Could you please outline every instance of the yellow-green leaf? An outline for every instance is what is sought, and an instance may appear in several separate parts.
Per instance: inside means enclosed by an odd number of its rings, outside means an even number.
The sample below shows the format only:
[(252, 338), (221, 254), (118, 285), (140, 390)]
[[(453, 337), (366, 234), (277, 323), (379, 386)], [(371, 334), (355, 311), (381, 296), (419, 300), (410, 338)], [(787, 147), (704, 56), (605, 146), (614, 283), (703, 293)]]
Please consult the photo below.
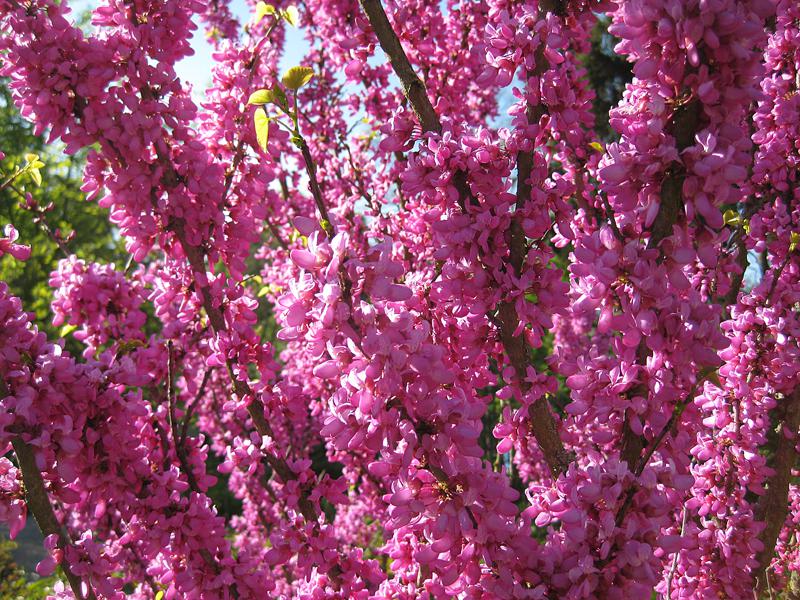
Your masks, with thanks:
[(737, 225), (740, 220), (739, 214), (735, 210), (729, 209), (724, 212), (723, 217), (724, 223), (727, 225)]
[(269, 130), (269, 124), (270, 120), (266, 112), (263, 108), (259, 108), (255, 111), (254, 118), (257, 140), (260, 147), (265, 151), (267, 150), (267, 146)]
[(156, 594), (154, 598), (154, 600), (163, 600), (164, 596), (164, 592), (163, 590), (159, 590)]
[(313, 76), (313, 71), (310, 67), (304, 66), (296, 66), (287, 70), (282, 77), (282, 82), (287, 89), (296, 90), (308, 83)]
[(270, 291), (270, 287), (268, 286), (264, 286), (258, 291), (257, 296), (259, 298), (267, 295)]
[(256, 23), (260, 22), (265, 16), (270, 15), (275, 15), (277, 12), (276, 8), (272, 5), (268, 4), (264, 2), (258, 2), (256, 9)]
[(272, 101), (279, 107), (285, 111), (283, 112), (288, 112), (288, 103), (285, 92), (281, 87), (276, 85), (272, 90), (273, 97)]
[(594, 141), (589, 144), (590, 147), (598, 152), (604, 152), (604, 150), (603, 145), (596, 141)]
[(36, 184), (37, 186), (41, 186), (42, 182), (42, 177), (40, 172), (38, 168), (30, 168), (29, 173), (31, 177)]
[(45, 163), (41, 161), (39, 155), (34, 153), (26, 153), (24, 157), (27, 163), (21, 171), (27, 173), (39, 187), (42, 183), (42, 177), (39, 170), (45, 166)]
[(251, 94), (248, 99), (247, 104), (250, 105), (262, 105), (270, 103), (274, 100), (274, 95), (272, 90), (266, 89), (259, 89)]
[(77, 329), (77, 326), (72, 324), (65, 324), (61, 329), (59, 333), (60, 338), (61, 337), (65, 337)]
[(118, 345), (117, 354), (118, 356), (122, 356), (128, 354), (132, 352), (136, 349), (145, 346), (145, 343), (140, 340), (134, 339), (129, 340), (121, 340)]
[(796, 232), (792, 232), (790, 236), (790, 241), (789, 252), (794, 252), (800, 242), (800, 233)]
[(281, 16), (291, 25), (296, 27), (299, 22), (299, 12), (296, 6), (292, 5), (285, 9), (281, 11)]

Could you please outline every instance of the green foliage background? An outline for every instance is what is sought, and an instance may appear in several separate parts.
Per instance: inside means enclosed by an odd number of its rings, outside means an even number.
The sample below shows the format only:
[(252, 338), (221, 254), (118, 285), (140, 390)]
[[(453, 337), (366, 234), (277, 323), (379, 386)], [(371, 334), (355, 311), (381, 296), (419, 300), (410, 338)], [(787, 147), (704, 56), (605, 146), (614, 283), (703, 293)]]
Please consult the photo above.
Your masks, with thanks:
[(29, 580), (30, 575), (25, 572), (14, 560), (12, 553), (16, 547), (16, 543), (6, 539), (0, 538), (0, 600), (44, 600), (51, 591), (54, 584), (57, 580), (54, 576)]
[(65, 235), (74, 230), (75, 238), (67, 244), (68, 250), (85, 259), (106, 262), (125, 260), (125, 252), (107, 217), (106, 211), (93, 202), (88, 202), (80, 189), (85, 152), (71, 157), (64, 155), (59, 146), (46, 144), (45, 137), (33, 135), (33, 126), (21, 117), (12, 102), (7, 80), (0, 79), (0, 149), (6, 156), (0, 165), (4, 179), (17, 168), (25, 165), (25, 153), (37, 153), (46, 166), (41, 169), (42, 185), (38, 187), (29, 176), (23, 175), (10, 186), (0, 191), (0, 224), (12, 223), (20, 233), (20, 242), (31, 246), (32, 253), (29, 261), (0, 260), (0, 279), (8, 284), (13, 294), (21, 297), (25, 309), (35, 313), (37, 325), (53, 337), (57, 337), (50, 324), (50, 302), (52, 295), (48, 283), (49, 275), (63, 256), (54, 240), (34, 222), (34, 214), (21, 207), (22, 194), (29, 192), (42, 207), (53, 202), (53, 209), (46, 214), (46, 220), (51, 230), (60, 229)]

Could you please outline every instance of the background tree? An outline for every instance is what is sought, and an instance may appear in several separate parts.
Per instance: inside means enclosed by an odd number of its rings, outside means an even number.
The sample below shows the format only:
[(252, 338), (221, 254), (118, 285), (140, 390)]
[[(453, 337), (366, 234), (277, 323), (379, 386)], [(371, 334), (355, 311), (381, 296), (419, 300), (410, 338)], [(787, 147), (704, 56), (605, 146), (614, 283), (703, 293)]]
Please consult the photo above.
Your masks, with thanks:
[[(65, 156), (60, 144), (48, 144), (43, 136), (33, 135), (33, 124), (21, 117), (11, 98), (7, 78), (0, 78), (0, 147), (6, 156), (0, 165), (4, 179), (26, 164), (26, 154), (37, 154), (45, 166), (41, 168), (41, 184), (37, 185), (29, 176), (22, 177), (0, 191), (0, 218), (7, 223), (13, 223), (24, 239), (31, 241), (32, 257), (28, 262), (0, 261), (0, 279), (7, 282), (16, 295), (23, 299), (27, 308), (35, 313), (38, 326), (53, 337), (58, 337), (58, 331), (53, 329), (50, 305), (52, 291), (48, 284), (49, 276), (65, 253), (73, 253), (90, 261), (115, 262), (124, 266), (127, 256), (118, 235), (107, 219), (106, 211), (93, 202), (87, 202), (81, 189), (86, 150), (71, 156)], [(36, 206), (45, 212), (26, 208), (26, 194), (31, 195)], [(63, 248), (59, 248), (56, 235), (63, 238)]]

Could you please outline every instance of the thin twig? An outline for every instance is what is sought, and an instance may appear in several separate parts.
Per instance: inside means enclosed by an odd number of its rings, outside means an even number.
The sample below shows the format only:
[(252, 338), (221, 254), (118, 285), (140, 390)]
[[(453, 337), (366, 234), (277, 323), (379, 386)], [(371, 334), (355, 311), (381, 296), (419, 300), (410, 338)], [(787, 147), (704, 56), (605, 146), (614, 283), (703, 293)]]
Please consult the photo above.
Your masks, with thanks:
[(305, 139), (299, 136), (299, 146), (306, 166), (306, 170), (309, 178), (310, 189), (316, 206), (321, 216), (321, 225), (330, 238), (333, 238), (335, 234), (335, 229), (328, 213), (317, 177), (316, 166)]
[[(230, 167), (226, 173), (225, 178), (221, 204), (225, 205), (227, 201), (227, 197), (233, 182), (234, 176), (239, 166), (245, 155), (244, 136), (240, 136), (234, 153), (234, 157)], [(257, 42), (253, 50), (253, 54), (249, 69), (247, 87), (251, 86), (260, 62), (260, 52), (273, 30), (281, 20), (276, 15), (273, 22), (267, 30), (261, 40)], [(241, 121), (245, 115), (241, 114), (236, 118)]]
[[(25, 208), (26, 211), (34, 214), (33, 221), (56, 245), (64, 258), (69, 258), (70, 252), (63, 242), (50, 227), (45, 218), (45, 211), (40, 207), (37, 209), (31, 209)], [(13, 191), (24, 201), (26, 200), (26, 194), (13, 185), (10, 185), (10, 189)]]
[[(714, 371), (707, 371), (695, 383), (682, 401), (675, 405), (670, 418), (651, 443), (644, 455), (640, 459), (633, 472), (637, 480), (641, 476), (654, 453), (659, 447), (666, 435), (676, 426), (681, 415), (701, 384)], [(628, 487), (621, 505), (615, 516), (615, 527), (620, 527), (632, 503), (634, 495), (638, 489), (635, 479)], [(605, 559), (599, 562), (601, 566), (608, 564), (614, 556), (616, 547), (615, 546)]]
[(609, 202), (606, 194), (601, 191), (599, 194), (602, 200), (606, 214), (606, 218), (609, 223), (616, 238), (624, 244), (625, 239), (616, 222), (616, 218), (612, 208)]
[[(174, 372), (173, 341), (169, 340), (167, 344), (168, 359), (167, 364), (167, 387), (168, 419), (175, 452), (178, 458), (181, 471), (186, 475), (191, 490), (197, 494), (203, 494), (188, 460), (185, 448), (179, 441), (175, 411)], [(206, 564), (218, 574), (222, 571), (221, 566), (207, 548), (199, 548), (199, 553)], [(233, 596), (238, 598), (238, 590), (235, 583), (231, 583), (229, 588)]]
[(277, 228), (271, 221), (268, 214), (265, 217), (265, 221), (270, 232), (275, 239), (278, 243), (280, 247), (289, 252), (289, 245), (284, 241)]
[[(671, 595), (671, 587), (674, 576), (677, 569), (677, 566), (680, 554), (680, 550), (675, 552), (669, 572), (666, 581), (666, 586), (665, 599), (669, 600)], [(680, 537), (683, 538), (688, 518), (688, 511), (685, 504), (684, 504), (682, 512), (682, 521), (680, 533)]]
[(195, 409), (197, 406), (199, 401), (203, 396), (205, 392), (205, 389), (210, 378), (213, 368), (208, 368), (205, 372), (200, 386), (192, 402), (187, 407), (184, 418), (183, 416), (181, 431), (179, 438), (179, 443), (183, 446), (188, 433), (188, 428)]
[(783, 271), (788, 264), (791, 257), (791, 253), (787, 253), (786, 257), (784, 259), (778, 269), (775, 273), (772, 280), (770, 288), (767, 295), (765, 299), (765, 304), (770, 306), (770, 301), (773, 294), (776, 288)]

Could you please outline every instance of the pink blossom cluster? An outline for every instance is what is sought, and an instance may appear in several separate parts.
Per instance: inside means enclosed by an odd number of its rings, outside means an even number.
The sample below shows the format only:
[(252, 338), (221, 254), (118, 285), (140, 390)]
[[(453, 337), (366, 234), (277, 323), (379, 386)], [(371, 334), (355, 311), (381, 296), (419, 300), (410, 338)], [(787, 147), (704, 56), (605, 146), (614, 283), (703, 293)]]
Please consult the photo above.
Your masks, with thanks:
[(113, 265), (88, 264), (72, 256), (60, 262), (58, 270), (52, 274), (48, 284), (54, 289), (54, 297), (51, 305), (54, 315), (53, 324), (57, 326), (66, 325), (80, 329), (73, 334), (75, 338), (84, 343), (89, 354), (94, 355), (103, 345), (115, 340), (140, 341), (144, 339), (143, 330), (147, 315), (140, 309), (144, 299), (136, 283), (127, 279), (123, 273), (115, 270)]
[[(793, 0), (445, 0), (323, 0), (302, 5), (253, 3), (254, 17), (243, 26), (225, 0), (108, 0), (96, 5), (88, 33), (72, 23), (68, 2), (0, 0), (2, 67), (22, 114), (71, 153), (90, 146), (83, 191), (104, 206), (132, 258), (125, 270), (70, 255), (51, 275), (53, 324), (84, 347), (79, 359), (38, 331), (13, 290), (0, 281), (0, 520), (16, 535), (32, 513), (46, 536), (42, 575), (61, 568), (54, 598), (584, 598), (745, 598), (788, 590), (800, 570), (796, 457), (800, 424), (800, 257), (800, 111), (800, 10)], [(603, 12), (635, 76), (608, 117), (616, 141), (598, 139), (585, 63), (592, 31)], [(175, 75), (200, 19), (214, 48), (211, 86), (198, 97)], [(31, 253), (10, 223), (0, 239), (0, 261), (25, 260)], [(303, 58), (286, 56), (288, 27), (300, 27), (309, 49)], [(314, 74), (300, 86), (279, 68), (289, 59)], [(748, 256), (762, 265), (758, 282), (745, 278)], [(216, 504), (220, 482), (237, 508)]]

